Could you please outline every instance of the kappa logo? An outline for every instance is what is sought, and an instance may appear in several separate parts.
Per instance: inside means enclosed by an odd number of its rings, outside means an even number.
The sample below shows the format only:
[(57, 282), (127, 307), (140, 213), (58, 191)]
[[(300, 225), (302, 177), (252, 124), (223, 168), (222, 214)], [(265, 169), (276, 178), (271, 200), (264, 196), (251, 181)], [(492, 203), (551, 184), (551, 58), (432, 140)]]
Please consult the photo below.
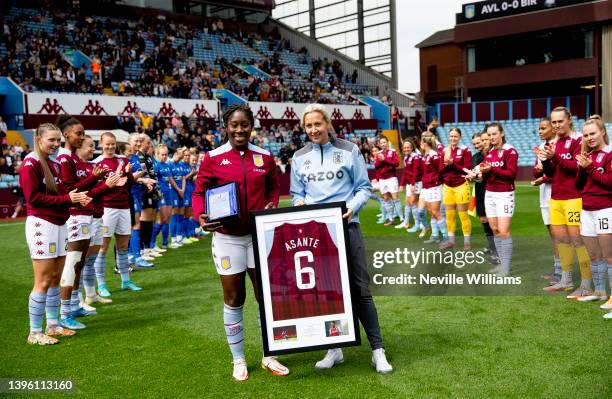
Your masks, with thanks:
[(341, 152), (334, 152), (333, 155), (333, 162), (336, 164), (342, 164), (343, 162), (343, 153)]
[(33, 166), (33, 163), (29, 160), (25, 162), (24, 165), (25, 166)]
[(263, 156), (260, 154), (253, 154), (253, 161), (255, 165), (255, 166), (260, 167), (264, 165), (264, 163)]
[(233, 164), (227, 159), (225, 158), (221, 161), (220, 166), (230, 165)]
[(305, 161), (303, 166), (304, 170), (309, 170), (312, 163), (310, 160), (307, 160)]

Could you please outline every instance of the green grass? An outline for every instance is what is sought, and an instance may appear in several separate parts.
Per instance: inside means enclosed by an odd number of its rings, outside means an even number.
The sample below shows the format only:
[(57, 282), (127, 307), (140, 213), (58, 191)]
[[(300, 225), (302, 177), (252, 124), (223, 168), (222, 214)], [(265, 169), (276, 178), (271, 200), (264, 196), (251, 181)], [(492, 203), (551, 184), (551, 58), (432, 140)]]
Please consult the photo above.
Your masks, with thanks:
[[(118, 291), (119, 278), (111, 273), (107, 276), (114, 303), (98, 306), (98, 316), (83, 319), (88, 328), (52, 347), (33, 347), (25, 344), (28, 329), (27, 298), (32, 286), (32, 271), (25, 244), (23, 223), (0, 224), (2, 262), (0, 268), (3, 343), (0, 347), (0, 377), (27, 378), (72, 378), (78, 394), (90, 397), (298, 397), (306, 398), (347, 397), (502, 397), (597, 398), (610, 397), (611, 323), (603, 320), (598, 305), (569, 302), (559, 295), (507, 296), (379, 296), (375, 298), (386, 348), (395, 373), (385, 376), (377, 375), (369, 365), (370, 350), (367, 344), (345, 350), (345, 363), (323, 373), (312, 367), (323, 353), (314, 352), (284, 356), (280, 359), (292, 370), (288, 378), (273, 377), (259, 368), (261, 341), (257, 325), (255, 300), (249, 291), (245, 312), (246, 350), (251, 376), (249, 382), (232, 382), (230, 357), (222, 326), (222, 294), (218, 278), (211, 261), (210, 239), (168, 253), (158, 261), (154, 270), (134, 274), (133, 279), (145, 289), (138, 293)], [(549, 270), (550, 246), (540, 219), (537, 190), (519, 186), (513, 229), (517, 267), (541, 288), (539, 275)], [(417, 238), (407, 238), (406, 233), (373, 225), (378, 206), (372, 203), (360, 214), (370, 258), (372, 251), (416, 243)]]

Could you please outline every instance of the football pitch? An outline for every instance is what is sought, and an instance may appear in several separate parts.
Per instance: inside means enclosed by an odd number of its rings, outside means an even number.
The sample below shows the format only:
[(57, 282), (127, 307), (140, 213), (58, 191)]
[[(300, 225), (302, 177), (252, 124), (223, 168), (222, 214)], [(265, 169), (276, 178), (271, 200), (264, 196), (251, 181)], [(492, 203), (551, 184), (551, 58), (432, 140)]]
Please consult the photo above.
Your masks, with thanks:
[[(344, 349), (345, 363), (325, 371), (316, 370), (313, 364), (323, 356), (321, 351), (281, 356), (280, 360), (292, 371), (288, 377), (275, 377), (260, 368), (261, 344), (256, 304), (249, 285), (245, 313), (245, 348), (250, 375), (249, 381), (238, 383), (231, 379), (231, 357), (223, 331), (221, 286), (211, 259), (209, 236), (197, 243), (166, 252), (153, 270), (135, 272), (132, 279), (144, 289), (140, 292), (119, 292), (119, 277), (113, 273), (109, 262), (106, 276), (114, 303), (97, 306), (98, 315), (80, 319), (89, 327), (51, 347), (27, 346), (28, 323), (27, 304), (33, 281), (31, 264), (26, 247), (23, 222), (0, 224), (0, 272), (3, 343), (0, 347), (0, 378), (37, 379), (70, 379), (74, 381), (74, 393), (89, 397), (263, 397), (270, 398), (425, 397), (610, 398), (610, 363), (612, 356), (612, 322), (604, 320), (598, 303), (578, 303), (566, 300), (563, 294), (545, 294), (541, 290), (545, 282), (539, 277), (551, 269), (550, 243), (540, 217), (537, 189), (522, 185), (517, 188), (516, 211), (513, 221), (516, 267), (536, 289), (530, 295), (494, 296), (409, 296), (400, 294), (375, 297), (388, 359), (395, 369), (391, 375), (378, 375), (370, 366), (371, 351), (362, 330), (362, 346)], [(360, 215), (370, 263), (373, 251), (420, 243), (415, 236), (374, 224), (379, 207), (372, 201)], [(483, 232), (478, 222), (473, 219), (475, 237)]]

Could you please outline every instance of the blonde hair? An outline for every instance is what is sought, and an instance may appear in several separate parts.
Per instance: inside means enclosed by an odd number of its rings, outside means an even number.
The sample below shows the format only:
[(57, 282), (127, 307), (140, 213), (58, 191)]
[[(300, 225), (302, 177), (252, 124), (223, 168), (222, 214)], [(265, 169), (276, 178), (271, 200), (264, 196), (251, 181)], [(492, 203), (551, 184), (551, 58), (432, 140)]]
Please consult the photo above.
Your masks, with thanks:
[[(34, 149), (39, 158), (40, 164), (43, 171), (45, 182), (46, 189), (47, 193), (51, 192), (56, 194), (58, 192), (58, 188), (55, 182), (55, 177), (51, 171), (47, 162), (48, 155), (43, 152), (39, 144), (38, 140), (34, 140)], [(40, 139), (46, 133), (50, 131), (58, 131), (61, 135), (61, 130), (55, 125), (51, 123), (43, 123), (36, 128), (35, 136)]]
[(116, 142), (116, 138), (115, 135), (111, 132), (105, 132), (101, 134), (100, 139), (100, 144), (104, 139), (105, 138), (111, 138), (115, 140)]
[(161, 144), (161, 143), (157, 145), (155, 149), (155, 156), (159, 161), (159, 153), (160, 151), (165, 149), (167, 152), (168, 148), (165, 144)]
[(427, 145), (432, 149), (435, 149), (437, 144), (437, 142), (436, 138), (434, 134), (423, 134), (421, 140), (421, 144), (423, 144), (423, 143)]
[(303, 128), (305, 124), (305, 118), (307, 114), (315, 112), (318, 112), (328, 124), (331, 124), (331, 120), (329, 115), (326, 109), (323, 105), (314, 103), (316, 104), (310, 104), (306, 107), (302, 113), (300, 120), (300, 123)]
[[(605, 125), (602, 119), (599, 115), (595, 114), (590, 116), (586, 121), (583, 126), (583, 127), (590, 125), (596, 125), (599, 130), (603, 132), (604, 138), (604, 142), (607, 146), (609, 143), (609, 139)], [(582, 140), (581, 149), (582, 153), (586, 153), (591, 150), (585, 140)]]
[(551, 112), (551, 116), (553, 112), (563, 112), (568, 120), (569, 120), (569, 124), (570, 130), (574, 130), (572, 115), (570, 111), (567, 107), (561, 106), (557, 106), (559, 107), (555, 107)]
[(173, 162), (176, 163), (180, 161), (183, 157), (185, 149), (185, 147), (179, 147), (181, 148), (177, 148), (172, 158)]

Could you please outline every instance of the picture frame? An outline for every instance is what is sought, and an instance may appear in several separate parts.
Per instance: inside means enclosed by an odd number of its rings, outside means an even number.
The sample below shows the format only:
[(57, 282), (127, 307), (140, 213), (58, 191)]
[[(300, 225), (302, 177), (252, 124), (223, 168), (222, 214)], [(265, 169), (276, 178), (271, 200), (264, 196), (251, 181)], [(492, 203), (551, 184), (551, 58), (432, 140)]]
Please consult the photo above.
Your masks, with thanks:
[(253, 241), (257, 280), (261, 297), (259, 304), (264, 355), (268, 356), (361, 345), (361, 340), (356, 308), (356, 302), (349, 271), (350, 261), (348, 223), (342, 216), (346, 211), (346, 205), (343, 201), (333, 203), (273, 209), (251, 212)]

